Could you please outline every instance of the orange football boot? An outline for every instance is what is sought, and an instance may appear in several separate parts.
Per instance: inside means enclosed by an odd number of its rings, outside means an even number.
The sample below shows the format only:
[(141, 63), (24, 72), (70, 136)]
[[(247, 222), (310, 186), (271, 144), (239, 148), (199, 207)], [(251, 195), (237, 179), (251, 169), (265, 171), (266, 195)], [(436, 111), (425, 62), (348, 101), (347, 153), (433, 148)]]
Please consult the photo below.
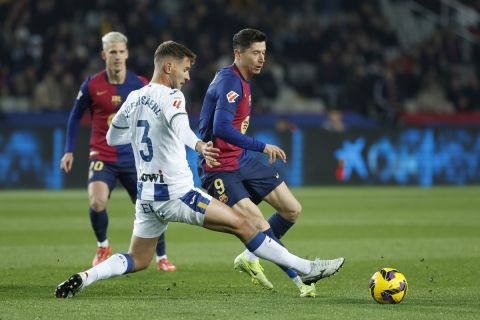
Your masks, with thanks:
[(104, 261), (109, 257), (109, 255), (112, 251), (112, 247), (110, 246), (106, 247), (108, 248), (99, 247), (98, 246), (97, 251), (92, 262), (92, 266), (95, 266)]

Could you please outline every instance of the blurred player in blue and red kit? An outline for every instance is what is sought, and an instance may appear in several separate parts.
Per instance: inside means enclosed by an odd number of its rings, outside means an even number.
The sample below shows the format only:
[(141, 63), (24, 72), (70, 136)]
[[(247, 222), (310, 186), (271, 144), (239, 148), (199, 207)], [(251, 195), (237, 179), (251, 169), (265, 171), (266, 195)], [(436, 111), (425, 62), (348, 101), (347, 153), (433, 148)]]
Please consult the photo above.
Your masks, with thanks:
[[(97, 251), (92, 262), (94, 266), (107, 259), (112, 249), (107, 237), (108, 217), (106, 209), (108, 200), (118, 178), (128, 192), (133, 203), (135, 203), (137, 191), (137, 178), (132, 147), (128, 144), (115, 147), (108, 146), (106, 136), (111, 120), (131, 91), (141, 88), (148, 83), (148, 80), (127, 70), (126, 63), (128, 57), (127, 38), (120, 32), (110, 32), (102, 37), (103, 49), (101, 53), (106, 66), (104, 70), (86, 79), (82, 84), (68, 121), (65, 149), (65, 153), (61, 161), (61, 168), (67, 173), (71, 171), (74, 159), (73, 154), (81, 118), (88, 109), (92, 120), (92, 131), (90, 139), (90, 163), (88, 177), (88, 194), (90, 207), (89, 211), (91, 224), (97, 239)], [(176, 267), (167, 259), (165, 248), (165, 241), (163, 233), (157, 244), (156, 252), (157, 270), (175, 271)]]

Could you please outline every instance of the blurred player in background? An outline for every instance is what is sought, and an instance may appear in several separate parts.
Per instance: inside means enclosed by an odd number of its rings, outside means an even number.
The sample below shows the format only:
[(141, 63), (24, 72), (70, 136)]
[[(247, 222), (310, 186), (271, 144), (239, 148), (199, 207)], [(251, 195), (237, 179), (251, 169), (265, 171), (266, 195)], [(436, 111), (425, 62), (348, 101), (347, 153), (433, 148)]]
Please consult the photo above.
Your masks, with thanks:
[[(205, 158), (200, 160), (199, 169), (202, 185), (211, 195), (252, 219), (257, 228), (281, 244), (279, 239), (293, 226), (301, 211), (301, 206), (277, 172), (256, 159), (248, 150), (268, 154), (270, 165), (278, 158), (285, 162), (286, 158), (285, 152), (277, 146), (264, 143), (245, 134), (249, 125), (251, 105), (250, 79), (261, 72), (265, 60), (267, 36), (262, 32), (254, 29), (243, 29), (233, 36), (234, 64), (223, 68), (217, 72), (206, 93), (200, 115), (199, 131), (203, 141), (213, 141), (215, 146), (221, 150), (218, 160), (221, 166), (211, 168)], [(273, 286), (266, 277), (256, 255), (245, 249), (234, 261), (235, 269), (248, 273), (253, 283), (261, 285), (272, 290)], [(316, 294), (315, 284), (300, 276), (293, 270), (281, 267), (299, 288), (301, 297), (310, 297)], [(277, 211), (266, 221), (257, 205), (264, 199)], [(342, 264), (337, 264), (337, 260), (331, 260), (340, 268)]]
[[(89, 212), (92, 227), (97, 239), (97, 251), (92, 262), (93, 266), (107, 259), (112, 249), (107, 237), (108, 217), (106, 208), (109, 197), (114, 188), (118, 178), (129, 194), (131, 199), (135, 204), (137, 189), (137, 178), (133, 153), (130, 144), (121, 145), (114, 147), (107, 145), (106, 134), (113, 116), (131, 91), (141, 88), (148, 83), (148, 80), (127, 70), (126, 63), (128, 56), (127, 39), (121, 32), (109, 32), (102, 37), (103, 50), (101, 54), (106, 66), (105, 70), (90, 77), (83, 82), (68, 121), (66, 138), (65, 153), (61, 161), (61, 167), (67, 174), (71, 171), (74, 159), (73, 154), (81, 118), (88, 109), (92, 120), (92, 133), (90, 139), (90, 163), (88, 177), (88, 194), (90, 207)], [(163, 233), (158, 242), (156, 250), (157, 270), (175, 271), (176, 267), (168, 260), (166, 255), (164, 234)]]
[(148, 266), (158, 238), (166, 229), (169, 221), (181, 222), (204, 227), (212, 230), (234, 234), (244, 243), (247, 248), (259, 256), (295, 270), (314, 282), (335, 272), (339, 262), (343, 264), (343, 259), (334, 263), (330, 260), (306, 260), (292, 254), (264, 233), (260, 232), (249, 219), (195, 187), (193, 183), (193, 175), (186, 159), (185, 145), (201, 154), (213, 166), (218, 165), (215, 159), (219, 150), (214, 148), (212, 142), (202, 142), (191, 130), (186, 109), (185, 97), (180, 89), (190, 78), (189, 71), (197, 56), (189, 49), (171, 40), (160, 44), (154, 55), (155, 70), (150, 84), (131, 93), (114, 118), (107, 134), (108, 145), (132, 144), (138, 176), (138, 190), (135, 219), (129, 253), (113, 255), (105, 261), (90, 269), (73, 275), (56, 287), (55, 294), (56, 298), (69, 298), (96, 281), (144, 269)]

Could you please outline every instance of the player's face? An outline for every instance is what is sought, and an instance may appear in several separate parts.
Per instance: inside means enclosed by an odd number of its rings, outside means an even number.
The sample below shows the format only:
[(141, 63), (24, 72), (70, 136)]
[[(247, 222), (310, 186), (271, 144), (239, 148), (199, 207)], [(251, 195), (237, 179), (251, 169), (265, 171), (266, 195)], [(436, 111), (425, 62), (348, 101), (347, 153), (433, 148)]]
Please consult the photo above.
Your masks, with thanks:
[(126, 61), (128, 57), (128, 51), (126, 43), (120, 42), (116, 42), (114, 43), (109, 43), (104, 46), (102, 53), (102, 57), (106, 63), (106, 67), (109, 71), (120, 72), (126, 70)]
[(190, 78), (189, 72), (191, 68), (191, 60), (187, 57), (185, 57), (181, 60), (177, 60), (173, 62), (171, 71), (170, 75), (171, 87), (175, 89), (181, 89), (182, 87)]
[(240, 65), (238, 66), (248, 74), (244, 75), (248, 79), (255, 75), (259, 74), (265, 62), (266, 46), (266, 42), (254, 42), (247, 49), (242, 52), (236, 49), (235, 51), (237, 64)]

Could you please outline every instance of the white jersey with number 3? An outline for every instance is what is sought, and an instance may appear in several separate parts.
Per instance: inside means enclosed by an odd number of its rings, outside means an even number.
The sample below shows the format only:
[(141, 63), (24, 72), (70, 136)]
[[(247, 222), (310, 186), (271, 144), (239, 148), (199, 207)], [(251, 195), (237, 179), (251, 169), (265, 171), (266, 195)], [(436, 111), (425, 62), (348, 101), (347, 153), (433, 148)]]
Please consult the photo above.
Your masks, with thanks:
[(132, 91), (112, 121), (112, 125), (116, 128), (128, 130), (136, 164), (138, 181), (137, 186), (137, 198), (143, 200), (165, 201), (180, 197), (193, 188), (193, 178), (191, 170), (186, 159), (185, 145), (174, 132), (172, 128), (172, 121), (177, 117), (187, 117), (184, 94), (179, 90), (170, 88), (159, 84), (151, 83), (141, 89)]

